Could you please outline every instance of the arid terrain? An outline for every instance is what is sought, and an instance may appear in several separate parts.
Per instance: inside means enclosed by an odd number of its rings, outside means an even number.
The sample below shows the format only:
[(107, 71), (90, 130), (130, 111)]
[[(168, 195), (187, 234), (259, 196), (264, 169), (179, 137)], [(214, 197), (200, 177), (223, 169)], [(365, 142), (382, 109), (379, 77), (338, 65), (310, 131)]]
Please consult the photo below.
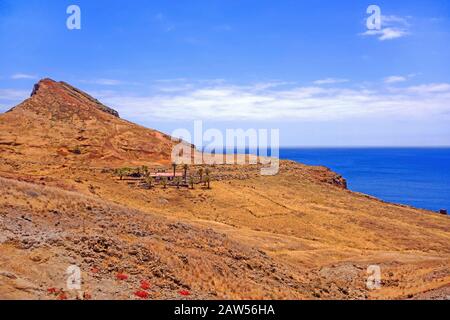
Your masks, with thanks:
[[(35, 86), (31, 97), (0, 117), (0, 299), (226, 299), (448, 299), (450, 295), (450, 221), (447, 215), (384, 202), (369, 196), (347, 190), (344, 178), (326, 168), (309, 166), (281, 160), (280, 173), (274, 176), (260, 176), (261, 165), (235, 165), (189, 166), (186, 173), (197, 178), (199, 168), (210, 170), (211, 188), (195, 182), (194, 188), (170, 186), (166, 188), (156, 181), (150, 187), (136, 173), (119, 177), (117, 169), (146, 167), (151, 171), (172, 171), (170, 155), (175, 142), (166, 134), (136, 125), (120, 118), (118, 114), (95, 99), (65, 83), (44, 79)], [(80, 266), (82, 273), (82, 288), (79, 293), (66, 290), (66, 269), (71, 265)], [(367, 267), (375, 264), (381, 268), (381, 289), (369, 290), (366, 285)]]

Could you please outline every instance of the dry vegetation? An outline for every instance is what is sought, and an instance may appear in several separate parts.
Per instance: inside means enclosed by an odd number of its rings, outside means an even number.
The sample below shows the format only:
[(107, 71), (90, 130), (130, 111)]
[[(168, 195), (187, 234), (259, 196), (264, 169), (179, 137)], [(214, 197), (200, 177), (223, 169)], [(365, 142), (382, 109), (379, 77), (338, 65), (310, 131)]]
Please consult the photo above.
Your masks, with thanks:
[[(278, 176), (264, 177), (259, 175), (260, 166), (211, 166), (211, 190), (196, 184), (195, 189), (157, 186), (145, 189), (140, 180), (121, 179), (114, 173), (116, 168), (146, 165), (153, 170), (164, 169), (171, 173), (169, 155), (172, 142), (163, 134), (137, 126), (105, 112), (98, 103), (66, 86), (44, 80), (32, 98), (0, 118), (0, 298), (56, 298), (47, 289), (64, 287), (66, 266), (77, 263), (83, 271), (83, 289), (94, 299), (132, 299), (143, 280), (152, 284), (146, 291), (151, 299), (194, 298), (277, 298), (388, 299), (446, 298), (450, 293), (450, 222), (448, 217), (431, 212), (382, 202), (371, 197), (346, 190), (343, 178), (327, 169), (283, 161)], [(367, 266), (380, 265), (382, 272), (382, 289), (373, 291), (366, 290)], [(187, 175), (195, 175), (199, 168), (191, 166)], [(126, 280), (117, 280), (117, 274), (128, 276)]]
[[(151, 284), (150, 297), (159, 299), (176, 298), (181, 290), (188, 290), (194, 298), (301, 298), (302, 284), (294, 273), (285, 266), (274, 261), (263, 252), (235, 242), (225, 235), (208, 228), (197, 227), (171, 219), (166, 219), (106, 202), (93, 197), (47, 187), (38, 187), (34, 185), (0, 178), (2, 197), (0, 201), (0, 213), (1, 229), (0, 248), (3, 253), (0, 258), (0, 296), (4, 298), (49, 298), (48, 288), (64, 286), (65, 268), (72, 264), (80, 266), (85, 273), (85, 289), (95, 298), (119, 299), (132, 297), (134, 289), (139, 289), (139, 281), (146, 280)], [(114, 279), (117, 273), (128, 274), (130, 279), (124, 283)], [(90, 271), (98, 268), (96, 274)]]

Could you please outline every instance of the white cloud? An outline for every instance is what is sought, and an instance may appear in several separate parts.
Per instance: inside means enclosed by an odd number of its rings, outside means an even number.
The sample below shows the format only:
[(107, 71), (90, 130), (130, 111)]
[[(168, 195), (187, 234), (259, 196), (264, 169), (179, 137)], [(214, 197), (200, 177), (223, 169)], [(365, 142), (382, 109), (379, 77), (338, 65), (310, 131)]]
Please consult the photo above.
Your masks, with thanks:
[(114, 86), (131, 84), (135, 84), (137, 83), (132, 83), (119, 80), (115, 79), (101, 78), (95, 78), (97, 79), (84, 80), (80, 80), (81, 83), (93, 84), (97, 85), (108, 86)]
[(392, 28), (385, 28), (381, 30), (381, 32), (380, 36), (378, 39), (382, 41), (386, 40), (390, 40), (403, 37), (409, 34), (408, 33), (408, 32), (404, 30), (400, 29)]
[(28, 74), (20, 73), (18, 73), (11, 76), (11, 79), (16, 80), (21, 80), (25, 79), (29, 80), (33, 80), (37, 79), (37, 76)]
[(369, 30), (361, 34), (363, 36), (377, 36), (380, 41), (390, 40), (403, 37), (407, 35), (409, 33), (404, 30), (393, 28), (383, 28), (385, 29), (377, 30)]
[(403, 82), (407, 80), (407, 78), (403, 76), (390, 76), (384, 79), (384, 81), (385, 83), (390, 84), (394, 83)]
[(325, 79), (317, 80), (313, 82), (313, 83), (317, 85), (332, 84), (344, 83), (350, 81), (347, 79), (331, 78), (327, 78)]
[(450, 84), (446, 83), (434, 83), (430, 84), (426, 84), (415, 86), (410, 87), (406, 89), (408, 91), (407, 92), (419, 94), (427, 94), (442, 93), (446, 93), (450, 92)]
[(406, 27), (410, 26), (408, 19), (412, 17), (401, 17), (393, 15), (383, 15), (381, 21), (382, 19), (382, 26), (388, 27), (389, 26), (396, 26), (401, 25)]
[(382, 16), (381, 21), (381, 30), (369, 30), (359, 35), (366, 36), (376, 36), (380, 41), (391, 40), (404, 37), (410, 34), (409, 29), (411, 25), (408, 20), (412, 17), (401, 17), (393, 15), (387, 16)]
[(0, 100), (13, 101), (18, 101), (23, 100), (29, 97), (31, 92), (32, 91), (27, 90), (7, 89), (0, 89)]
[(117, 109), (125, 118), (134, 119), (154, 119), (171, 121), (180, 120), (193, 120), (197, 119), (222, 121), (227, 120), (242, 120), (253, 121), (276, 120), (323, 120), (382, 117), (391, 119), (397, 117), (402, 119), (414, 117), (419, 118), (450, 115), (450, 84), (426, 84), (419, 86), (403, 88), (391, 88), (383, 89), (376, 86), (372, 89), (362, 88), (343, 88), (314, 86), (306, 87), (299, 86), (281, 87), (272, 87), (267, 85), (263, 90), (261, 84), (247, 85), (215, 84), (211, 85), (195, 83), (188, 89), (177, 92), (171, 92), (160, 90), (146, 96), (139, 96), (119, 94), (109, 94), (98, 97), (105, 103)]
[(113, 86), (122, 84), (122, 81), (113, 79), (97, 79), (93, 81), (93, 83), (101, 85), (108, 85)]
[(400, 75), (395, 75), (384, 78), (384, 82), (387, 84), (390, 84), (404, 82), (410, 80), (420, 74), (417, 73), (410, 73), (410, 74), (402, 76)]
[[(247, 84), (232, 84), (225, 81), (190, 81), (181, 79), (157, 82), (160, 86), (152, 87), (152, 92), (142, 96), (126, 94), (109, 89), (90, 93), (106, 104), (118, 110), (124, 118), (140, 122), (148, 119), (163, 121), (192, 120), (198, 119), (223, 121), (228, 120), (269, 121), (294, 121), (305, 120), (309, 121), (350, 120), (359, 121), (365, 119), (390, 119), (440, 119), (450, 116), (450, 83), (428, 83), (404, 87), (381, 87), (374, 84), (346, 87), (300, 86), (296, 84), (276, 81)], [(0, 102), (4, 105), (12, 106), (29, 97), (30, 90), (0, 89)], [(184, 86), (179, 90), (168, 90), (175, 82)], [(411, 75), (402, 77), (407, 79)]]

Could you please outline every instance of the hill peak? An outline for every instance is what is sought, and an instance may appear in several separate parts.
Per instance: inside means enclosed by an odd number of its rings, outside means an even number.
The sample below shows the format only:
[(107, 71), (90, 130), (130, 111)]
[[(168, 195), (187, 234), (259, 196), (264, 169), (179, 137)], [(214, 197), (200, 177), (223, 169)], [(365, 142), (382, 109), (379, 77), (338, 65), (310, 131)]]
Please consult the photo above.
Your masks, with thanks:
[(73, 161), (78, 164), (82, 163), (97, 166), (109, 165), (126, 166), (135, 164), (166, 163), (170, 162), (171, 152), (175, 142), (166, 134), (152, 129), (148, 129), (120, 118), (116, 111), (104, 105), (95, 98), (65, 82), (59, 82), (46, 78), (35, 84), (30, 97), (6, 113), (0, 115), (0, 152), (4, 158), (9, 151), (9, 156), (13, 158), (17, 157), (26, 158), (32, 161), (49, 164), (59, 164)]
[(96, 110), (99, 110), (113, 116), (119, 118), (119, 113), (115, 110), (102, 104), (102, 103), (85, 92), (65, 82), (58, 82), (49, 78), (44, 78), (34, 85), (30, 99), (10, 110), (11, 112), (17, 108), (26, 108), (32, 106), (39, 109), (53, 109), (53, 112), (57, 111), (66, 112), (82, 112), (82, 110), (87, 111), (92, 108)]

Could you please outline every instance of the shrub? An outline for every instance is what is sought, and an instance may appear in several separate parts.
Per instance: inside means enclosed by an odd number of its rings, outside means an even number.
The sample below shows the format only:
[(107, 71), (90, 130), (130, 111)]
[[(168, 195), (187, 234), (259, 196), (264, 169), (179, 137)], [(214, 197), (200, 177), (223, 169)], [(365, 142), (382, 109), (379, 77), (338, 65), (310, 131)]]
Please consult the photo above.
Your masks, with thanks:
[(82, 151), (80, 146), (76, 146), (71, 150), (70, 151), (74, 154), (79, 155), (83, 152)]
[(118, 273), (116, 276), (117, 279), (120, 280), (126, 280), (128, 279), (128, 275), (123, 273)]
[(141, 283), (141, 289), (146, 290), (148, 290), (151, 286), (149, 282), (145, 280), (142, 280)]
[(68, 298), (65, 292), (60, 292), (60, 294), (58, 296), (58, 300), (67, 300)]
[(149, 296), (148, 292), (140, 290), (138, 291), (137, 291), (133, 294), (136, 294), (134, 295), (142, 299), (147, 299)]
[(186, 290), (183, 290), (179, 291), (179, 294), (183, 296), (189, 296), (190, 294), (190, 292)]
[(53, 286), (52, 288), (48, 288), (47, 291), (49, 294), (56, 294), (60, 291), (55, 288)]

